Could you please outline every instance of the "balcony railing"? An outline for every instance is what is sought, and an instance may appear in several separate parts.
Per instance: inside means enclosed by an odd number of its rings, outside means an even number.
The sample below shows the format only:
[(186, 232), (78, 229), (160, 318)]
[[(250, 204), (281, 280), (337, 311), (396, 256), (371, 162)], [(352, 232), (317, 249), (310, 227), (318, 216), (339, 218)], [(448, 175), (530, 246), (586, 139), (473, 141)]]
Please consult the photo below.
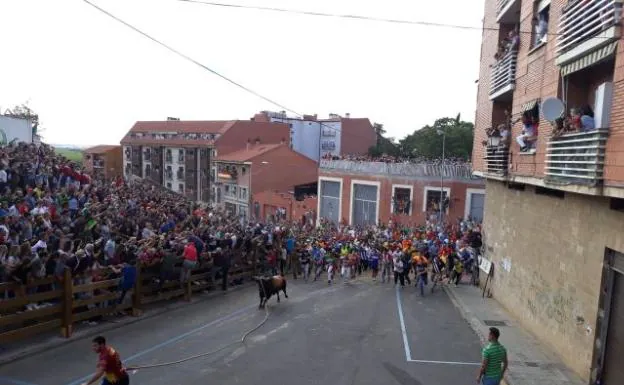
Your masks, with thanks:
[(497, 143), (492, 143), (496, 141), (491, 139), (501, 139), (499, 138), (491, 138), (490, 143), (486, 146), (484, 159), (486, 164), (486, 173), (490, 174), (503, 176), (507, 174), (509, 162), (509, 150), (507, 146), (504, 146)]
[(448, 164), (444, 165), (423, 163), (396, 163), (374, 162), (339, 160), (328, 160), (322, 159), (320, 163), (320, 168), (330, 170), (337, 170), (364, 174), (387, 175), (391, 175), (407, 177), (438, 177), (442, 176), (449, 179), (455, 178), (460, 179), (473, 179), (471, 164)]
[(517, 65), (517, 51), (510, 51), (492, 67), (490, 90), (490, 100), (493, 100), (509, 92), (514, 90), (515, 86), (516, 71)]
[(613, 38), (617, 36), (600, 36), (611, 27), (616, 25), (621, 21), (622, 7), (622, 0), (577, 0), (568, 4), (564, 9), (558, 26), (557, 54), (559, 55), (596, 36), (596, 45), (600, 45), (609, 41), (608, 38)]
[(551, 139), (548, 144), (545, 175), (548, 182), (560, 184), (572, 184), (597, 185), (602, 182), (604, 165), (606, 143), (608, 136), (608, 129), (601, 129), (587, 132), (567, 134)]
[(500, 19), (504, 14), (508, 12), (509, 9), (516, 0), (497, 0), (497, 4), (496, 11), (497, 19)]
[(336, 130), (332, 129), (327, 129), (323, 128), (322, 131), (322, 136), (329, 137), (335, 137), (336, 135)]

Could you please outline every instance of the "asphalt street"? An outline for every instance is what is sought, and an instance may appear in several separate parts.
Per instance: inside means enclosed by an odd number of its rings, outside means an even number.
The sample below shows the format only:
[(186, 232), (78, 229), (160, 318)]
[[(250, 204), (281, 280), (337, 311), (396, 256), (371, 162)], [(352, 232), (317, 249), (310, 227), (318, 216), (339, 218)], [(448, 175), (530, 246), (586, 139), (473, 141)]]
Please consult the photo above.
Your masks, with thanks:
[[(474, 384), (480, 348), (478, 338), (442, 290), (420, 297), (414, 287), (396, 288), (392, 285), (373, 282), (367, 277), (350, 283), (328, 286), (326, 282), (307, 283), (290, 279), (288, 283), (289, 298), (277, 303), (274, 296), (269, 302), (269, 318), (263, 326), (247, 338), (246, 345), (238, 344), (213, 355), (170, 366), (139, 370), (131, 376), (131, 384), (169, 385), (220, 384), (315, 384), (350, 385), (354, 384), (443, 385)], [(257, 309), (259, 299), (256, 286), (191, 305), (110, 331), (104, 336), (120, 353), (126, 365), (154, 364), (176, 360), (210, 351), (240, 339), (243, 334), (264, 320), (265, 312)], [(97, 357), (90, 349), (90, 338), (75, 341), (0, 367), (0, 385), (79, 385), (93, 373)]]

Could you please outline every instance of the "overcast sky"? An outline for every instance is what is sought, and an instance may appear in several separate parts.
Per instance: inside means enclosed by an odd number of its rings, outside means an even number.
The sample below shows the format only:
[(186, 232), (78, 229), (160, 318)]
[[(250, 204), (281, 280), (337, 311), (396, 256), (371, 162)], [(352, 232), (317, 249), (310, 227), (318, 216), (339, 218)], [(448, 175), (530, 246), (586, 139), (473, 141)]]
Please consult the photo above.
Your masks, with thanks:
[[(326, 115), (350, 112), (352, 117), (366, 117), (384, 124), (390, 136), (400, 138), (440, 117), (461, 114), (465, 120), (474, 121), (481, 31), (395, 24), (216, 7), (166, 0), (92, 0), (97, 4), (215, 70), (300, 113)], [(26, 101), (38, 112), (45, 128), (44, 139), (48, 143), (85, 145), (116, 144), (136, 120), (161, 120), (169, 116), (195, 120), (248, 119), (258, 110), (281, 110), (175, 55), (99, 12), (81, 0), (0, 0), (0, 108), (4, 109)], [(399, 0), (222, 0), (230, 3), (458, 24), (480, 26), (483, 12), (483, 0), (406, 1)]]

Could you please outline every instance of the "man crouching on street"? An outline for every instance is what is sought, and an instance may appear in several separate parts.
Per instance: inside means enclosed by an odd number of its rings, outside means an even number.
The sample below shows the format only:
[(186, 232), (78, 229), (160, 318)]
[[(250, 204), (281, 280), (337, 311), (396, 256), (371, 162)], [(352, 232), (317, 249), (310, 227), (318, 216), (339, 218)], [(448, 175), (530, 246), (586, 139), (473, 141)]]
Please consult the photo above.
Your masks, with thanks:
[(112, 347), (106, 344), (105, 337), (99, 336), (92, 340), (92, 347), (94, 352), (98, 354), (98, 361), (97, 370), (91, 380), (82, 385), (90, 385), (95, 383), (104, 376), (102, 381), (102, 385), (130, 385), (129, 377), (126, 370), (123, 366), (118, 352)]

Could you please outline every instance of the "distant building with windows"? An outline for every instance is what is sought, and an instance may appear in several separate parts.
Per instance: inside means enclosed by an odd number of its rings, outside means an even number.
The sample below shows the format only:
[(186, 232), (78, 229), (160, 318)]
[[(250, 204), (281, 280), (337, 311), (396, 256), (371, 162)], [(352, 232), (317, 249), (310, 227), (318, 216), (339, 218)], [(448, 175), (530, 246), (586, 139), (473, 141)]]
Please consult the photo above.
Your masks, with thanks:
[(318, 162), (324, 155), (361, 154), (367, 154), (370, 147), (375, 145), (377, 141), (377, 136), (369, 118), (351, 118), (347, 112), (344, 117), (331, 113), (327, 119), (320, 119), (315, 115), (305, 115), (301, 118), (288, 117), (285, 112), (274, 112), (264, 111), (254, 116), (253, 121), (280, 122), (289, 125), (289, 141), (293, 150), (305, 156)]
[(472, 218), (479, 221), (483, 218), (485, 192), (483, 179), (473, 176), (470, 164), (450, 165), (436, 165), (413, 163), (394, 163), (341, 160), (321, 160), (318, 181), (318, 219), (355, 225), (364, 225), (393, 222), (416, 225), (424, 224), (430, 216), (439, 217), (441, 203), (443, 205), (442, 214), (446, 219), (454, 221), (460, 218)]
[[(297, 211), (297, 204), (293, 205), (294, 201), (304, 201), (305, 190), (299, 194), (300, 186), (307, 186), (312, 185), (312, 191), (316, 190), (315, 184), (318, 173), (318, 165), (312, 160), (290, 149), (287, 144), (265, 144), (257, 143), (248, 145), (245, 149), (218, 156), (214, 161), (215, 166), (214, 175), (216, 193), (215, 206), (246, 220), (251, 218), (264, 219), (273, 215), (289, 218), (302, 215), (301, 210)], [(289, 194), (293, 198), (288, 200)], [(277, 206), (273, 204), (279, 202)]]
[(118, 145), (101, 145), (89, 148), (83, 151), (83, 160), (82, 164), (85, 169), (90, 175), (107, 180), (123, 175), (122, 156), (122, 147)]
[(133, 175), (150, 181), (182, 194), (190, 199), (207, 203), (213, 203), (217, 192), (213, 185), (211, 175), (214, 168), (213, 159), (218, 155), (223, 155), (246, 148), (251, 143), (274, 144), (287, 143), (289, 136), (289, 126), (281, 123), (236, 120), (228, 121), (186, 121), (170, 118), (164, 121), (137, 121), (121, 141), (123, 148), (123, 174), (127, 178)]

